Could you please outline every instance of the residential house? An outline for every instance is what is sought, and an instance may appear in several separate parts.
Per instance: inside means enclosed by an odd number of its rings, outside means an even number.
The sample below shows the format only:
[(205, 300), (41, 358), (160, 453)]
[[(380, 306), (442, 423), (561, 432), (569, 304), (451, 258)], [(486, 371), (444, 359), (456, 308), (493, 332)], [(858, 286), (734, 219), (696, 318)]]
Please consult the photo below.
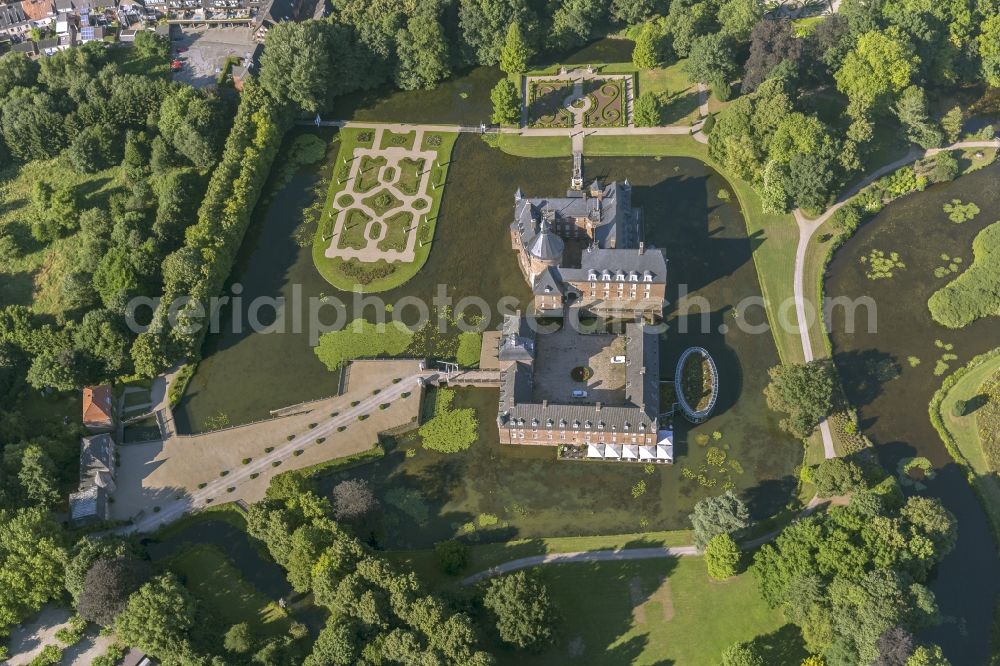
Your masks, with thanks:
[(114, 399), (111, 386), (106, 385), (87, 387), (83, 388), (83, 410), (82, 417), (83, 425), (92, 432), (109, 432), (114, 429), (115, 421)]
[(40, 55), (52, 56), (60, 50), (60, 41), (59, 37), (51, 37), (53, 38), (42, 39), (37, 42), (37, 48)]
[(49, 0), (24, 0), (20, 3), (21, 7), (29, 22), (29, 28), (46, 28), (52, 25), (56, 16), (53, 3)]
[(89, 522), (109, 519), (108, 500), (115, 489), (116, 445), (110, 434), (104, 433), (83, 438), (81, 442), (80, 471), (80, 482), (78, 492), (69, 495), (70, 519), (72, 523), (77, 525)]
[(14, 44), (11, 50), (14, 52), (19, 52), (33, 58), (38, 55), (38, 51), (36, 43), (30, 39)]
[(25, 38), (26, 33), (30, 33), (30, 23), (27, 16), (24, 11), (21, 3), (16, 3), (0, 5), (0, 35), (5, 35), (17, 39)]

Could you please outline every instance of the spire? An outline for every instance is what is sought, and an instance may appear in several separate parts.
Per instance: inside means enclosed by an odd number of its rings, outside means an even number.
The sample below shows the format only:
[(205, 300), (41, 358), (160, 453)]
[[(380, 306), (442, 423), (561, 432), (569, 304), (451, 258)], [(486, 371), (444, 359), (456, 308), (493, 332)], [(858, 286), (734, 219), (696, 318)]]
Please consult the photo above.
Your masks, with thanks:
[(520, 187), (518, 187), (515, 193), (515, 201), (519, 201), (523, 199), (523, 193)]

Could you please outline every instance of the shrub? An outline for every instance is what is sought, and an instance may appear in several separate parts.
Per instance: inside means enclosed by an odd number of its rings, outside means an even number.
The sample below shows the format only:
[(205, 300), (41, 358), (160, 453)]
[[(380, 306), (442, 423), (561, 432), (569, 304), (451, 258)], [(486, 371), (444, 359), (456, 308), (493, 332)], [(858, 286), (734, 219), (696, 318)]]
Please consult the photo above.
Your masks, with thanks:
[(266, 447), (264, 450), (265, 453), (269, 453), (273, 451), (274, 449), (273, 445), (272, 447)]
[(289, 434), (286, 438), (287, 441), (291, 441), (295, 439), (295, 435), (293, 434)]
[(346, 430), (348, 426), (344, 425), (340, 425), (342, 426), (338, 426), (337, 430), (338, 432), (342, 432)]
[(231, 493), (235, 491), (236, 488), (234, 487), (228, 487), (227, 489), (227, 493)]
[(321, 444), (325, 442), (326, 440), (326, 438), (322, 437), (318, 438), (315, 441), (316, 444)]
[(253, 459), (248, 457), (242, 459), (242, 464), (244, 465), (248, 465), (252, 460)]
[(659, 97), (652, 93), (641, 93), (634, 103), (633, 110), (634, 124), (639, 127), (654, 127), (659, 125), (661, 121), (662, 107)]
[(711, 133), (715, 126), (716, 122), (716, 117), (714, 113), (710, 113), (706, 118), (703, 124), (702, 128), (702, 132), (707, 135)]
[(261, 474), (254, 472), (256, 473), (251, 473), (250, 478), (252, 480), (253, 480), (259, 477), (260, 475)]
[(229, 473), (229, 471), (228, 470), (224, 470), (219, 473), (220, 478), (221, 477), (224, 477), (228, 475)]
[(467, 545), (457, 540), (448, 540), (436, 544), (435, 549), (435, 553), (438, 564), (442, 571), (448, 575), (454, 576), (463, 571), (468, 566), (469, 553), (469, 549)]
[(294, 457), (295, 456), (299, 456), (302, 455), (304, 451), (302, 449), (298, 449), (293, 452)]
[(358, 421), (362, 421), (368, 419), (370, 415), (366, 414), (361, 414), (363, 415), (359, 415), (357, 418)]
[(272, 462), (272, 467), (277, 467), (281, 465), (281, 461), (280, 460)]
[(38, 655), (30, 661), (29, 666), (53, 666), (62, 662), (63, 650), (54, 645), (46, 645)]
[(382, 403), (378, 406), (380, 410), (384, 410), (390, 407), (392, 403)]
[(705, 548), (704, 556), (708, 574), (716, 580), (723, 580), (738, 574), (738, 568), (741, 558), (741, 554), (735, 541), (727, 534), (719, 534), (711, 538)]
[(203, 482), (198, 484), (198, 488), (201, 489), (205, 488), (207, 485), (207, 483)]
[(474, 409), (453, 409), (451, 405), (455, 394), (452, 389), (438, 389), (435, 400), (435, 412), (433, 417), (420, 427), (418, 432), (425, 447), (434, 450), (445, 453), (451, 453), (467, 449), (476, 439), (478, 431), (478, 420)]

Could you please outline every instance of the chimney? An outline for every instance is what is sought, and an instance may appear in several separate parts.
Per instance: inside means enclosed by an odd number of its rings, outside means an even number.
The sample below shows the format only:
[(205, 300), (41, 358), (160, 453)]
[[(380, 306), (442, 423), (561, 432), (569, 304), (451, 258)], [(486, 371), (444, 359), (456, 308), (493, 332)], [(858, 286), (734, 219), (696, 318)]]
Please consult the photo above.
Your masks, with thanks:
[(542, 403), (542, 407), (543, 409), (547, 409), (548, 405), (548, 400), (543, 400)]
[(597, 401), (595, 405), (595, 410), (598, 412), (600, 412), (602, 407), (601, 402)]
[(638, 253), (640, 256), (644, 254), (645, 247), (644, 246), (644, 242), (640, 241), (639, 246)]

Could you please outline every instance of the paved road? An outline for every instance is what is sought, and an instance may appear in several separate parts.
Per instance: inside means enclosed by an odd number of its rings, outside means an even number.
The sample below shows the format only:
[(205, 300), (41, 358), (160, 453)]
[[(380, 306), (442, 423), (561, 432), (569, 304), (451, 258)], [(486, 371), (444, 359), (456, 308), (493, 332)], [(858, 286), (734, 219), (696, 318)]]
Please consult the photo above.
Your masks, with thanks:
[[(796, 252), (794, 280), (794, 295), (796, 307), (797, 324), (805, 362), (815, 360), (811, 342), (805, 307), (804, 282), (804, 267), (807, 249), (813, 235), (841, 207), (862, 190), (879, 178), (919, 159), (947, 151), (977, 148), (1000, 148), (1000, 140), (958, 142), (946, 147), (926, 150), (912, 149), (904, 156), (872, 172), (841, 195), (835, 204), (818, 217), (813, 219), (807, 218), (801, 208), (793, 211), (799, 230), (799, 239)], [(819, 425), (824, 445), (824, 454), (826, 458), (837, 457), (828, 421), (824, 421)]]
[(173, 500), (162, 505), (161, 511), (143, 517), (131, 525), (125, 526), (118, 531), (122, 533), (145, 532), (154, 530), (192, 510), (206, 506), (210, 501), (227, 502), (228, 494), (226, 489), (247, 481), (252, 474), (276, 473), (271, 463), (290, 459), (296, 450), (316, 446), (316, 439), (330, 434), (340, 426), (355, 423), (359, 415), (369, 414), (378, 409), (378, 405), (399, 399), (402, 393), (417, 391), (420, 379), (432, 379), (437, 375), (432, 371), (427, 371), (405, 378), (397, 384), (389, 384), (381, 388), (379, 393), (360, 401), (358, 405), (344, 410), (336, 417), (323, 421), (316, 427), (290, 441), (275, 442), (271, 452), (254, 459), (251, 463), (234, 470), (226, 476), (215, 479), (203, 488), (193, 492), (179, 500)]
[[(429, 132), (481, 133), (481, 128), (477, 126), (389, 123), (355, 121), (332, 120), (319, 122), (319, 126), (345, 128), (383, 128), (398, 132), (418, 130)], [(628, 127), (586, 128), (582, 131), (588, 136), (602, 136), (619, 135), (634, 136), (657, 135), (683, 135), (692, 133), (692, 127), (685, 125), (670, 125), (655, 127)], [(570, 136), (582, 130), (578, 128), (516, 128), (504, 127), (497, 130), (501, 133), (527, 137), (558, 136)], [(315, 126), (315, 121), (299, 121), (300, 126)]]

